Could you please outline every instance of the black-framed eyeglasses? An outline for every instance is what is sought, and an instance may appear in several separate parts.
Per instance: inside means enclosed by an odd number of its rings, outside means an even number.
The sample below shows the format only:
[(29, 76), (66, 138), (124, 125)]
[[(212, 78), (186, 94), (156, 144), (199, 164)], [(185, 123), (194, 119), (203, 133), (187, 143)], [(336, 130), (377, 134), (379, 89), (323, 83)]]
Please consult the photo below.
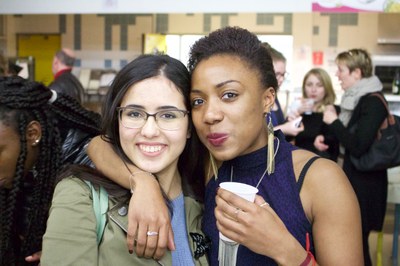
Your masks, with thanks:
[(140, 128), (144, 126), (149, 117), (154, 117), (156, 123), (160, 129), (169, 130), (177, 130), (181, 128), (183, 118), (190, 112), (186, 110), (172, 109), (163, 110), (152, 114), (148, 113), (141, 109), (133, 107), (117, 107), (117, 109), (119, 120), (124, 127), (134, 129)]
[(282, 72), (284, 73), (279, 72), (275, 72), (276, 77), (277, 79), (281, 78), (286, 79), (289, 77), (289, 73), (287, 72)]

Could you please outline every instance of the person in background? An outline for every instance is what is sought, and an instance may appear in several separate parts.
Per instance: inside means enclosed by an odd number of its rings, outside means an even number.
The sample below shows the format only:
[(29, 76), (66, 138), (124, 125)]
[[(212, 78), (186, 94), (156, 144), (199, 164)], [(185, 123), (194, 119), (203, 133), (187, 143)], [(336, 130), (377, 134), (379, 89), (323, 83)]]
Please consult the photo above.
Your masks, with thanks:
[[(326, 106), (323, 117), (323, 121), (327, 124), (340, 143), (340, 152), (343, 159), (343, 169), (351, 183), (356, 194), (361, 208), (363, 242), (364, 260), (367, 266), (372, 265), (369, 253), (368, 239), (370, 232), (374, 230), (378, 231), (382, 230), (386, 208), (388, 179), (386, 170), (368, 171), (360, 171), (355, 168), (350, 159), (350, 155), (355, 157), (359, 157), (368, 150), (373, 142), (382, 123), (387, 116), (387, 110), (384, 105), (378, 97), (369, 95), (375, 92), (381, 93), (382, 89), (382, 85), (379, 79), (372, 74), (372, 62), (369, 53), (363, 49), (353, 49), (338, 54), (335, 60), (338, 68), (336, 74), (344, 91), (340, 106), (341, 110), (340, 115), (337, 114), (333, 106)], [(324, 150), (326, 147), (323, 136), (319, 136), (316, 144), (320, 144), (320, 150)]]
[(8, 70), (9, 75), (14, 76), (18, 76), (21, 71), (23, 68), (20, 66), (14, 63), (10, 62), (9, 61), (8, 68), (9, 72)]
[(0, 55), (0, 77), (6, 75), (6, 74), (8, 71), (8, 64), (6, 59), (1, 53)]
[(0, 77), (3, 76), (17, 76), (23, 68), (16, 64), (9, 61), (3, 56), (0, 53)]
[[(191, 48), (188, 67), (192, 77), (190, 98), (192, 107), (192, 119), (200, 139), (210, 152), (210, 159), (205, 168), (206, 175), (205, 210), (202, 224), (203, 232), (212, 240), (211, 249), (208, 255), (210, 265), (218, 265), (219, 239), (219, 231), (231, 239), (240, 244), (237, 255), (237, 265), (315, 265), (316, 261), (322, 265), (363, 265), (360, 215), (357, 200), (346, 176), (337, 164), (329, 160), (317, 157), (311, 152), (299, 149), (287, 142), (281, 132), (267, 126), (266, 116), (271, 110), (275, 102), (277, 82), (270, 54), (255, 35), (244, 29), (236, 27), (228, 27), (213, 32), (197, 41)], [(242, 182), (259, 188), (259, 193), (254, 202), (249, 202), (219, 187), (220, 183), (226, 181)], [(111, 159), (110, 146), (103, 142), (91, 142), (89, 153), (97, 166)], [(119, 175), (113, 174), (113, 178), (121, 183), (126, 179), (127, 174)], [(128, 208), (137, 212), (146, 212), (132, 205)], [(153, 208), (156, 203), (148, 201), (144, 206)], [(150, 188), (139, 187), (134, 191), (141, 190), (148, 191)], [(130, 221), (134, 228), (138, 226)]]
[[(329, 130), (328, 126), (323, 121), (323, 112), (326, 105), (334, 105), (336, 98), (331, 79), (328, 73), (324, 70), (320, 68), (313, 68), (306, 73), (303, 80), (302, 89), (302, 98), (295, 100), (289, 109), (288, 116), (289, 121), (294, 120), (300, 116), (302, 117), (302, 122), (304, 126), (304, 131), (300, 132), (294, 139), (294, 144), (299, 147), (309, 150), (323, 157), (336, 161), (339, 154), (339, 144), (336, 138)], [(324, 135), (324, 143), (328, 149), (321, 151), (314, 146), (314, 141), (318, 135)], [(334, 106), (336, 111), (340, 112), (339, 106)], [(310, 107), (308, 102), (309, 98), (313, 102)]]
[(52, 71), (54, 76), (54, 80), (49, 86), (50, 88), (58, 93), (66, 94), (76, 99), (79, 103), (83, 103), (84, 95), (84, 89), (82, 85), (78, 79), (72, 74), (72, 69), (74, 65), (75, 60), (75, 56), (72, 50), (67, 48), (63, 48), (62, 50), (58, 51), (55, 55), (53, 59), (52, 66)]
[(37, 265), (39, 261), (43, 234), (45, 230), (48, 210), (53, 193), (55, 179), (62, 166), (71, 163), (87, 163), (88, 159), (85, 153), (85, 147), (91, 137), (99, 134), (100, 115), (83, 109), (77, 101), (66, 95), (58, 94), (50, 90), (43, 84), (26, 80), (20, 77), (0, 77), (0, 265), (25, 265), (32, 261), (31, 265)]
[[(280, 103), (278, 98), (276, 95), (275, 99), (275, 103), (271, 111), (271, 121), (273, 126), (275, 130), (281, 130), (286, 136), (293, 137), (300, 133), (304, 128), (303, 124), (297, 125), (295, 122), (289, 121), (286, 119)], [(272, 58), (273, 62), (274, 70), (278, 84), (277, 92), (285, 80), (287, 74), (286, 69), (286, 59), (282, 53), (272, 47), (267, 43), (262, 43), (263, 46), (268, 49)]]
[[(135, 170), (131, 175), (157, 179), (171, 208), (172, 227), (175, 234), (176, 248), (161, 259), (160, 254), (144, 252), (146, 259), (127, 252), (124, 247), (127, 218), (126, 213), (121, 213), (121, 208), (129, 202), (130, 191), (103, 177), (97, 172), (75, 167), (56, 186), (43, 243), (42, 265), (208, 265), (204, 248), (197, 240), (205, 237), (200, 229), (202, 213), (202, 206), (200, 202), (203, 198), (204, 183), (199, 181), (204, 180), (202, 158), (201, 154), (197, 149), (199, 141), (191, 125), (189, 96), (190, 90), (190, 76), (186, 68), (181, 62), (166, 55), (142, 55), (124, 67), (117, 75), (111, 86), (103, 106), (102, 136), (110, 143), (122, 162), (139, 167), (139, 171)], [(89, 181), (96, 187), (102, 186), (108, 193), (108, 214), (103, 235), (98, 244), (96, 230), (96, 222), (91, 191), (84, 180)], [(145, 243), (150, 246), (156, 243), (159, 236), (158, 228), (149, 227), (142, 232), (146, 238)], [(110, 161), (107, 166), (113, 169), (114, 165)]]

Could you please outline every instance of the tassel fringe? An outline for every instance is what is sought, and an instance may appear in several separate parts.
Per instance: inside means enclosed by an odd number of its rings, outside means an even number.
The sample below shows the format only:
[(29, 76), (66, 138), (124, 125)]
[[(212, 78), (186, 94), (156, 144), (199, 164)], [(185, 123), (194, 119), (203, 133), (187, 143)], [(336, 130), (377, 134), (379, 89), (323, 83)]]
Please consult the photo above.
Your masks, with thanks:
[(268, 132), (268, 142), (267, 167), (267, 171), (269, 175), (275, 172), (275, 160), (274, 141), (274, 129), (272, 123), (271, 114), (269, 113)]
[(210, 161), (211, 167), (216, 181), (218, 178), (218, 169), (214, 158), (210, 152), (209, 151)]
[(237, 253), (239, 245), (239, 244), (235, 242), (228, 242), (221, 239), (219, 239), (219, 255), (218, 253), (219, 266), (234, 266), (236, 265), (237, 257)]

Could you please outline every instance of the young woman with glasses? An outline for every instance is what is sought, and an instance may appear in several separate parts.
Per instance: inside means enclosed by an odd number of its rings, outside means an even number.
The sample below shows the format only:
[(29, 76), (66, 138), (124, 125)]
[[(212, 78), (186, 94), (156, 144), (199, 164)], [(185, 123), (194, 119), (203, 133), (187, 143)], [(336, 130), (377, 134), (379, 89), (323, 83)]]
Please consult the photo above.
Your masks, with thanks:
[[(285, 136), (294, 137), (304, 130), (303, 123), (297, 123), (294, 121), (287, 121), (284, 113), (278, 98), (276, 95), (275, 99), (275, 103), (272, 108), (270, 113), (271, 117), (271, 122), (275, 130), (281, 130)], [(266, 48), (269, 52), (273, 62), (273, 66), (276, 79), (277, 83), (276, 93), (278, 93), (279, 88), (281, 87), (286, 78), (288, 74), (286, 71), (286, 65), (287, 61), (284, 55), (280, 52), (271, 46), (267, 43), (262, 43), (262, 46)]]
[[(117, 159), (130, 174), (124, 181), (128, 189), (124, 188), (104, 177), (100, 172), (78, 166), (72, 167), (64, 174), (55, 191), (43, 243), (42, 265), (207, 265), (205, 254), (206, 240), (200, 229), (202, 213), (202, 201), (204, 191), (202, 158), (196, 133), (192, 128), (189, 97), (190, 79), (187, 69), (181, 62), (166, 55), (143, 55), (132, 61), (118, 73), (111, 86), (103, 106), (102, 136), (111, 146), (114, 152), (118, 155)], [(171, 223), (175, 234), (176, 248), (164, 255), (153, 251), (159, 239), (167, 236), (159, 234), (159, 228), (154, 224), (134, 232), (134, 246), (138, 247), (134, 255), (131, 248), (129, 253), (125, 246), (128, 217), (126, 209), (132, 194), (136, 194), (135, 188), (132, 184), (133, 178), (157, 180), (159, 185), (155, 189), (161, 188), (172, 218)], [(102, 230), (98, 231), (99, 220), (96, 216), (96, 196), (99, 195), (101, 213), (105, 218)], [(111, 168), (115, 167), (111, 160), (103, 166)], [(141, 210), (146, 211), (146, 205), (138, 205)], [(139, 168), (134, 170), (129, 167), (133, 164)], [(106, 198), (102, 205), (102, 195)]]

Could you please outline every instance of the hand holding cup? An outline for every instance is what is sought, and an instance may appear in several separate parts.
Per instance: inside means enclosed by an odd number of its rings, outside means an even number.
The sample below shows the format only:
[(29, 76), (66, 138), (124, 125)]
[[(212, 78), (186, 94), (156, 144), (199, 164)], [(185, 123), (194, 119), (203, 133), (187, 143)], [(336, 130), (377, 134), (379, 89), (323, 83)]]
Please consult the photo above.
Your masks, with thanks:
[[(235, 182), (222, 182), (221, 184), (220, 182), (220, 187), (233, 193), (242, 198), (247, 200), (251, 202), (254, 202), (255, 197), (258, 192), (257, 188), (243, 183)], [(235, 242), (234, 241), (228, 238), (221, 233), (219, 233), (220, 238), (225, 241), (231, 242)], [(241, 211), (238, 207), (237, 212)]]
[(303, 99), (302, 103), (302, 107), (305, 115), (311, 115), (313, 111), (314, 103), (314, 99), (310, 98), (307, 98)]

